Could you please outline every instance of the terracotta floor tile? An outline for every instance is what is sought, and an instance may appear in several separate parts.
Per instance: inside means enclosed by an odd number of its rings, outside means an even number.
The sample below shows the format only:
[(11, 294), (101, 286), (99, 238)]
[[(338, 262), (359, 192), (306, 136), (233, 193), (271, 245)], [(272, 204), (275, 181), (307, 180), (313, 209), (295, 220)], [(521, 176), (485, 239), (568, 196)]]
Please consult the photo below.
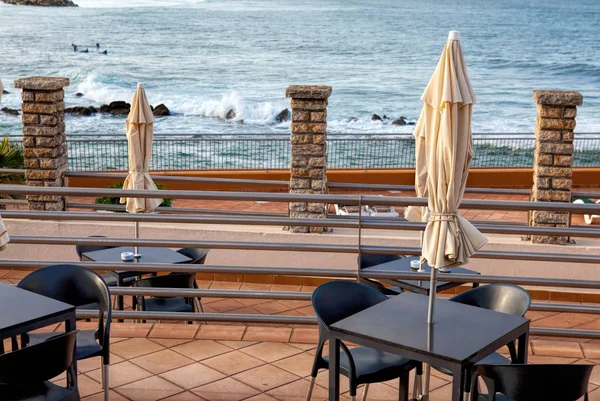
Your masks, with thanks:
[(199, 324), (184, 324), (162, 323), (156, 323), (148, 335), (149, 338), (183, 339), (193, 339), (195, 336), (199, 328)]
[(583, 343), (581, 345), (585, 358), (592, 359), (600, 359), (600, 344), (596, 343)]
[[(93, 357), (95, 358), (90, 358), (78, 361), (77, 365), (78, 373), (85, 373), (99, 368), (102, 362), (101, 357)], [(116, 355), (111, 352), (110, 357), (110, 364), (116, 364), (124, 361), (124, 359)], [(111, 349), (112, 352), (112, 346)]]
[[(132, 382), (152, 376), (152, 373), (135, 365), (128, 361), (124, 361), (110, 366), (109, 371), (109, 384), (111, 389)], [(101, 382), (101, 373), (100, 369), (98, 369), (85, 374), (98, 382)]]
[(193, 389), (192, 392), (209, 401), (239, 401), (256, 395), (261, 392), (230, 377)]
[[(301, 401), (305, 400), (308, 389), (309, 381), (309, 380), (303, 379), (272, 389), (266, 393), (280, 400), (293, 401)], [(328, 391), (317, 385), (313, 387), (312, 400), (328, 399)]]
[(577, 329), (586, 330), (600, 330), (600, 319), (596, 319), (598, 320), (593, 320), (589, 322), (583, 324), (579, 326), (576, 326)]
[(169, 349), (165, 349), (157, 352), (132, 359), (129, 361), (155, 374), (161, 373), (191, 364), (195, 361)]
[(578, 358), (557, 357), (549, 356), (540, 356), (532, 355), (528, 357), (528, 363), (531, 364), (570, 364), (576, 361)]
[(214, 281), (212, 285), (211, 284), (210, 289), (233, 290), (239, 290), (243, 283), (239, 282), (218, 281)]
[(298, 292), (300, 291), (302, 286), (300, 285), (280, 284), (273, 284), (270, 290), (273, 291), (294, 292)]
[(164, 349), (165, 347), (154, 342), (146, 338), (133, 338), (118, 343), (111, 346), (111, 351), (117, 355), (125, 359), (129, 359), (137, 357), (158, 351)]
[(267, 299), (248, 299), (236, 298), (237, 301), (247, 306), (252, 306), (266, 303), (274, 301)]
[(452, 385), (453, 384), (447, 384), (437, 389), (430, 391), (430, 399), (433, 401), (451, 401)]
[[(101, 392), (90, 396), (84, 397), (82, 397), (82, 401), (104, 401), (104, 394), (105, 393)], [(109, 393), (109, 400), (112, 401), (128, 401), (128, 399), (124, 397), (112, 390), (110, 390)]]
[(274, 343), (262, 342), (239, 350), (244, 353), (260, 359), (269, 363), (286, 358), (290, 356), (300, 354), (302, 351), (287, 344), (281, 343)]
[(294, 328), (291, 336), (289, 342), (301, 343), (312, 344), (317, 345), (319, 336), (318, 328)]
[(237, 341), (241, 340), (246, 329), (246, 327), (244, 326), (235, 327), (216, 324), (211, 324), (207, 325), (201, 325), (199, 331), (196, 335), (195, 339), (223, 340), (228, 340)]
[(183, 344), (188, 342), (192, 340), (186, 339), (170, 339), (154, 338), (150, 338), (151, 341), (168, 348)]
[(316, 316), (316, 315), (312, 306), (312, 305), (308, 306), (307, 306), (295, 309), (297, 311), (307, 316)]
[(188, 391), (185, 392), (176, 394), (172, 396), (163, 399), (160, 401), (204, 401), (203, 399), (196, 395)]
[(243, 401), (278, 401), (277, 399), (270, 396), (264, 393), (262, 393), (255, 396), (246, 399)]
[(282, 312), (288, 311), (292, 309), (276, 301), (272, 301), (270, 302), (264, 303), (252, 306), (253, 308), (263, 314), (270, 315)]
[(557, 315), (546, 318), (541, 319), (534, 322), (533, 327), (543, 327), (566, 328), (571, 328), (585, 324), (598, 319), (598, 317), (594, 315), (584, 314), (566, 313), (562, 313)]
[(111, 325), (111, 336), (128, 338), (132, 338), (147, 337), (148, 334), (153, 325), (150, 323), (123, 323), (113, 322)]
[(235, 375), (232, 377), (241, 382), (258, 389), (263, 392), (297, 380), (299, 377), (284, 370), (271, 365), (264, 365), (243, 372)]
[(127, 384), (116, 389), (117, 392), (133, 401), (154, 401), (168, 397), (183, 391), (183, 389), (158, 376), (154, 376), (142, 380)]
[(233, 351), (228, 353), (224, 354), (208, 359), (202, 361), (202, 364), (209, 366), (209, 367), (228, 375), (234, 374), (253, 368), (266, 364), (265, 362), (257, 358), (243, 353), (239, 351)]
[(235, 341), (223, 340), (219, 340), (218, 342), (233, 349), (239, 349), (247, 347), (253, 345), (257, 343), (256, 341)]
[(243, 340), (250, 341), (258, 341), (281, 342), (288, 342), (290, 338), (292, 329), (283, 327), (282, 328), (278, 328), (260, 327), (252, 326), (247, 328), (243, 338)]
[(553, 356), (564, 357), (583, 358), (584, 356), (581, 347), (579, 343), (571, 342), (552, 341), (540, 340), (535, 340), (530, 342), (534, 355), (539, 356)]
[(305, 351), (312, 350), (316, 348), (317, 344), (300, 343), (296, 343), (290, 342), (289, 345), (302, 350)]
[[(103, 393), (103, 390), (100, 383), (81, 373), (78, 377), (78, 387), (81, 398), (86, 397), (99, 393)], [(59, 380), (53, 380), (51, 381), (60, 386), (66, 386), (66, 380), (65, 376), (61, 375), (63, 377)]]
[(310, 375), (314, 360), (314, 356), (310, 354), (306, 353), (301, 353), (272, 363), (273, 365), (283, 369), (296, 375), (300, 377), (305, 377)]
[(226, 299), (224, 300), (223, 300), (211, 303), (210, 306), (213, 309), (221, 313), (224, 313), (235, 309), (239, 309), (245, 307), (245, 305), (236, 300), (232, 299)]
[(279, 300), (278, 302), (292, 309), (294, 309), (303, 308), (308, 306), (313, 307), (310, 305), (312, 305), (310, 301), (287, 300), (286, 300)]
[(189, 389), (222, 379), (225, 375), (217, 371), (199, 363), (196, 363), (163, 373), (159, 375), (165, 379), (185, 389)]
[[(317, 375), (315, 382), (317, 385), (327, 390), (329, 387), (329, 377), (328, 370), (320, 370)], [(349, 391), (349, 383), (348, 379), (344, 376), (340, 376), (340, 392), (345, 393)]]
[(170, 349), (193, 360), (198, 361), (226, 353), (231, 351), (231, 348), (212, 340), (195, 340), (172, 348)]
[(240, 288), (240, 290), (257, 291), (269, 291), (271, 290), (272, 284), (255, 283), (243, 283)]

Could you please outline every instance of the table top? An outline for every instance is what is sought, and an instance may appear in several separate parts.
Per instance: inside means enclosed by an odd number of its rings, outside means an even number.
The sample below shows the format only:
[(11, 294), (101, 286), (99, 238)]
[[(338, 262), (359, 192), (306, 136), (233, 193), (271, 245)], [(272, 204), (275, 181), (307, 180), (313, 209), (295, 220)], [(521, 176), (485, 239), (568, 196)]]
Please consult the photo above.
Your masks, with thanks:
[(27, 326), (67, 313), (71, 313), (75, 311), (75, 306), (70, 305), (14, 286), (8, 284), (0, 283), (0, 338), (6, 338), (2, 335), (20, 326)]
[[(404, 349), (423, 355), (462, 364), (470, 361), (478, 354), (487, 348), (494, 347), (489, 354), (507, 343), (505, 337), (529, 327), (529, 320), (525, 318), (449, 301), (445, 299), (436, 299), (433, 325), (427, 324), (428, 296), (411, 293), (403, 293), (329, 326), (332, 332), (337, 332), (387, 345), (399, 349)], [(428, 345), (428, 333), (431, 337)]]
[[(139, 247), (139, 251), (142, 256), (138, 259), (128, 262), (129, 263), (136, 263), (136, 260), (142, 263), (167, 263), (172, 264), (190, 262), (191, 259), (179, 253), (168, 248), (158, 247)], [(96, 251), (83, 253), (83, 256), (92, 261), (101, 262), (122, 262), (121, 257), (121, 252), (134, 252), (134, 246), (127, 246), (125, 247), (121, 247), (105, 249)]]
[[(419, 257), (414, 256), (399, 259), (381, 264), (362, 269), (360, 270), (363, 272), (417, 272), (409, 266), (412, 260), (419, 260)], [(438, 270), (438, 279), (436, 287), (438, 291), (445, 290), (449, 283), (451, 287), (457, 286), (461, 284), (456, 282), (450, 283), (444, 281), (444, 275), (455, 273), (456, 274), (464, 274), (479, 275), (480, 273), (476, 271), (460, 267), (455, 267), (450, 270), (450, 272), (442, 272)], [(430, 282), (427, 280), (421, 281), (403, 280), (397, 279), (399, 280), (393, 280), (399, 283), (406, 283), (412, 286), (428, 290), (430, 287)], [(426, 263), (422, 265), (425, 272), (430, 273), (431, 267)]]

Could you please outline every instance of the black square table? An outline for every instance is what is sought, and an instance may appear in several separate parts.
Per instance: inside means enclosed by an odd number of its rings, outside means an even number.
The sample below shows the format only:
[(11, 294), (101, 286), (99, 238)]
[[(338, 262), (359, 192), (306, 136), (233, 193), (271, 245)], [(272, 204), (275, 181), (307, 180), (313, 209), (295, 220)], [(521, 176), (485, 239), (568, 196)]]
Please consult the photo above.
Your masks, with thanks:
[(512, 341), (517, 341), (517, 363), (526, 363), (529, 326), (529, 319), (453, 302), (443, 299), (436, 299), (434, 319), (434, 325), (427, 324), (428, 296), (411, 293), (403, 293), (331, 325), (329, 332), (330, 359), (329, 370), (329, 401), (339, 401), (339, 340), (348, 341), (399, 355), (434, 366), (448, 369), (453, 372), (452, 401), (461, 401), (463, 386), (474, 364)]
[(69, 332), (76, 329), (76, 325), (75, 306), (64, 303), (8, 284), (0, 283), (0, 354), (4, 352), (3, 339), (14, 337), (46, 326), (65, 321), (65, 332)]
[[(171, 264), (191, 262), (193, 260), (169, 248), (155, 247), (139, 247), (139, 252), (142, 256), (138, 259), (133, 260), (125, 263), (160, 263)], [(121, 252), (134, 252), (134, 246), (110, 248), (91, 252), (82, 253), (82, 259), (91, 261), (102, 262), (113, 262), (117, 263), (122, 262), (121, 257)], [(131, 271), (110, 271), (109, 273), (117, 276), (117, 286), (123, 286), (123, 280), (130, 277), (140, 276), (141, 272)], [(123, 310), (123, 296), (117, 297), (117, 309)]]
[[(419, 257), (407, 257), (366, 268), (360, 270), (361, 273), (368, 272), (383, 272), (387, 273), (392, 272), (417, 272), (410, 267), (410, 262), (414, 260), (419, 260)], [(426, 280), (422, 281), (412, 280), (391, 280), (387, 279), (382, 281), (398, 286), (416, 293), (429, 295), (430, 281)], [(444, 282), (444, 275), (458, 274), (479, 275), (479, 272), (460, 267), (454, 267), (448, 273), (438, 271), (438, 279), (436, 287), (437, 292), (460, 286), (462, 282)], [(431, 268), (426, 262), (423, 266), (424, 271), (430, 274)], [(372, 279), (360, 278), (364, 280), (370, 281)], [(477, 288), (477, 283), (472, 286)]]

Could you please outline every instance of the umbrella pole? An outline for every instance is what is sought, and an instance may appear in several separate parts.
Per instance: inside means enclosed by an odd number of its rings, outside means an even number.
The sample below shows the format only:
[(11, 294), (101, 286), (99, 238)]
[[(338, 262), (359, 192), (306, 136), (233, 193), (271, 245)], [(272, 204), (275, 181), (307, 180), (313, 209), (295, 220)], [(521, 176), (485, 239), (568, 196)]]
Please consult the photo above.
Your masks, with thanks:
[[(432, 338), (432, 326), (434, 323), (434, 310), (436, 294), (437, 282), (437, 269), (433, 267), (431, 268), (430, 285), (429, 297), (428, 314), (427, 320), (428, 328), (428, 338), (427, 340), (429, 348), (431, 346)], [(423, 393), (421, 399), (425, 401), (429, 401), (430, 373), (431, 368), (429, 364), (423, 364)]]
[(429, 300), (428, 311), (427, 324), (434, 324), (434, 310), (436, 294), (437, 280), (437, 268), (432, 267), (431, 270), (430, 283)]
[[(135, 224), (135, 238), (138, 239), (139, 239), (139, 221), (136, 221)], [(141, 255), (139, 253), (139, 249), (137, 245), (136, 245), (134, 249), (134, 257), (138, 257), (138, 259)]]

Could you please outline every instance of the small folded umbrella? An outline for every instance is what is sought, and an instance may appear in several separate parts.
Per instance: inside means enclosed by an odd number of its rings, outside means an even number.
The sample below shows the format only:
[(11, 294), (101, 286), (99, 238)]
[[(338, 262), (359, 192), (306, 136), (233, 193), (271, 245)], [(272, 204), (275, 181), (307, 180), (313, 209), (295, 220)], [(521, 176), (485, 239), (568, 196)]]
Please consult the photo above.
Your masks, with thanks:
[[(143, 84), (139, 83), (131, 104), (131, 109), (126, 121), (126, 131), (128, 143), (128, 151), (129, 173), (124, 182), (123, 189), (134, 189), (139, 190), (143, 189), (154, 190), (158, 189), (149, 174), (149, 167), (152, 155), (153, 129), (154, 117), (145, 92)], [(162, 199), (148, 198), (120, 198), (122, 204), (126, 203), (126, 209), (128, 213), (148, 213), (153, 211), (162, 203)], [(136, 238), (139, 238), (139, 222), (136, 222)], [(139, 255), (137, 247), (134, 252)]]
[[(436, 69), (421, 98), (424, 104), (415, 132), (417, 165), (417, 194), (428, 194), (427, 223), (423, 237), (421, 261), (426, 262), (432, 267), (429, 300), (428, 323), (434, 324), (434, 306), (435, 302), (437, 270), (441, 268), (450, 268), (466, 264), (470, 256), (486, 244), (487, 240), (475, 227), (457, 212), (463, 197), (473, 152), (471, 126), (472, 106), (475, 102), (475, 96), (468, 77), (460, 43), (460, 32), (451, 31)], [(427, 187), (421, 187), (425, 181)], [(426, 383), (425, 390), (426, 395), (428, 391)], [(427, 375), (424, 380), (428, 383)]]

